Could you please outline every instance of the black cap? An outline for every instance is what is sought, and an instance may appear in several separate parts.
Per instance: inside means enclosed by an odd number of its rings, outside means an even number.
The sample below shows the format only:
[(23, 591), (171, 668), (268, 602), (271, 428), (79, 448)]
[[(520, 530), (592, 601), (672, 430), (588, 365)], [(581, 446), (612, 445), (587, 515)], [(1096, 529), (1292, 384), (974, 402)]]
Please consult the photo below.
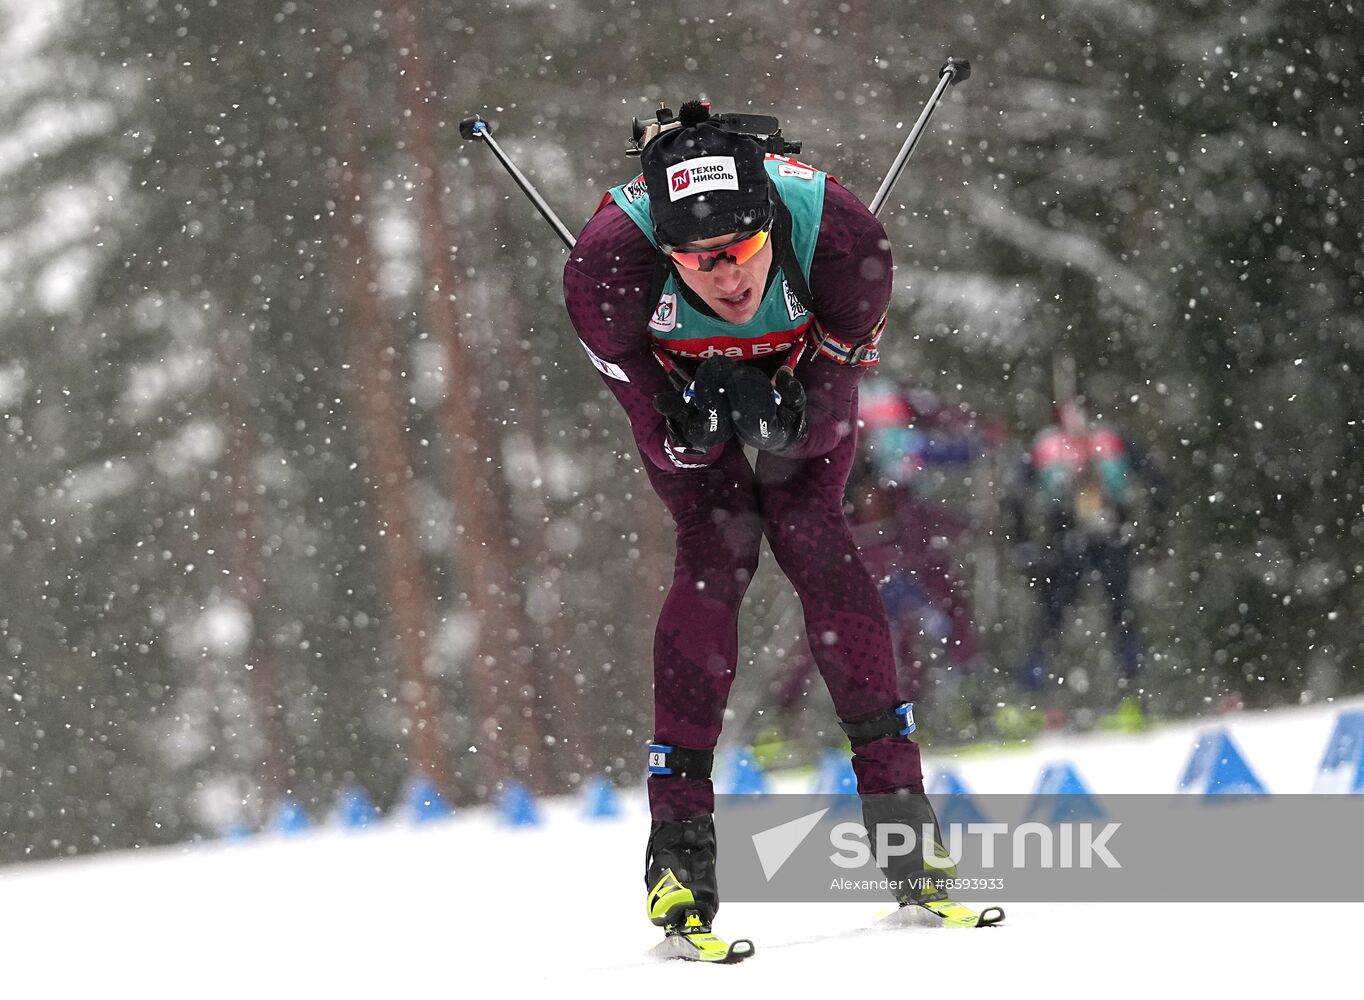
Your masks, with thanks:
[(755, 139), (729, 131), (707, 121), (709, 110), (698, 102), (688, 102), (678, 114), (683, 126), (665, 131), (643, 148), (641, 158), (656, 235), (661, 242), (674, 246), (762, 227), (773, 216), (764, 150)]

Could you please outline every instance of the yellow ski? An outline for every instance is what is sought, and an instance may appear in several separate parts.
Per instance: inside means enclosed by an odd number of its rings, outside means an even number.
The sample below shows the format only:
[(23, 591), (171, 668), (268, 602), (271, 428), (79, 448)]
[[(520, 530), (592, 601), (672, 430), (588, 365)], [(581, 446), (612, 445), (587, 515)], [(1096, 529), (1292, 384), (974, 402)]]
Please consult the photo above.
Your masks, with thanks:
[(666, 937), (648, 953), (656, 958), (731, 964), (740, 962), (755, 952), (752, 942), (745, 939), (727, 942), (713, 933), (690, 889), (680, 883), (669, 868), (664, 873), (647, 896), (648, 913), (652, 922), (664, 928)]
[(898, 927), (940, 927), (963, 928), (987, 927), (1003, 922), (1005, 915), (1003, 908), (996, 906), (987, 907), (978, 913), (962, 904), (947, 898), (903, 904), (899, 910), (880, 916), (876, 921), (876, 926), (889, 928)]
[(701, 920), (699, 914), (690, 913), (681, 928), (668, 927), (662, 942), (650, 950), (649, 954), (656, 958), (664, 960), (674, 959), (722, 964), (734, 964), (751, 956), (755, 951), (752, 942), (745, 939), (727, 942), (715, 935)]

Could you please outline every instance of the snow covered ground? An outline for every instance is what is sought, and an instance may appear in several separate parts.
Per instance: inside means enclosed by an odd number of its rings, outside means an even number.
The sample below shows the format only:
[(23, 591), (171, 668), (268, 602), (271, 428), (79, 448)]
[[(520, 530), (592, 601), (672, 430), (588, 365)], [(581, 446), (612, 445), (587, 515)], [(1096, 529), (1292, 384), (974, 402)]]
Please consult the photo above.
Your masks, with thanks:
[[(832, 990), (895, 996), (1056, 996), (1081, 992), (1113, 996), (1188, 996), (1214, 989), (1223, 997), (1264, 996), (1332, 986), (1357, 991), (1360, 965), (1354, 948), (1364, 903), (1313, 909), (1253, 905), (1012, 904), (1002, 927), (974, 932), (933, 929), (867, 930), (879, 907), (866, 904), (726, 904), (716, 930), (755, 939), (757, 956), (734, 968), (655, 962), (643, 956), (657, 935), (643, 917), (641, 868), (647, 813), (641, 793), (626, 797), (621, 818), (589, 821), (575, 799), (545, 803), (540, 826), (510, 829), (482, 810), (414, 828), (391, 822), (356, 831), (337, 830), (0, 868), (0, 998), (454, 997), (458, 996), (665, 997), (698, 991), (707, 996), (801, 997)], [(975, 792), (1032, 792), (1043, 764), (1070, 760), (1096, 792), (1171, 792), (1204, 723), (1175, 725), (1145, 736), (1053, 737), (1018, 751), (953, 758), (928, 754), (928, 767), (952, 765)], [(1253, 769), (1277, 793), (1309, 792), (1335, 715), (1356, 702), (1223, 718)], [(572, 933), (574, 924), (596, 929), (591, 939)]]

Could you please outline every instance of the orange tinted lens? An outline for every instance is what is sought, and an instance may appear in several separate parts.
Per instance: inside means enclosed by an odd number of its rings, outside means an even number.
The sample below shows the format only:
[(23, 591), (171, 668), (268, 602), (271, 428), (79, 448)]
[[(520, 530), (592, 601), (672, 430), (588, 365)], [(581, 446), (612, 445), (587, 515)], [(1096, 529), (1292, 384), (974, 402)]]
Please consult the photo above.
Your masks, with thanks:
[(735, 260), (736, 264), (743, 264), (753, 257), (760, 251), (767, 241), (768, 235), (768, 230), (764, 229), (728, 249), (727, 253)]
[(746, 238), (723, 247), (697, 251), (687, 251), (675, 250), (671, 251), (671, 257), (678, 264), (691, 270), (709, 271), (720, 258), (729, 257), (738, 265), (745, 263), (759, 252), (767, 241), (768, 232), (765, 228)]

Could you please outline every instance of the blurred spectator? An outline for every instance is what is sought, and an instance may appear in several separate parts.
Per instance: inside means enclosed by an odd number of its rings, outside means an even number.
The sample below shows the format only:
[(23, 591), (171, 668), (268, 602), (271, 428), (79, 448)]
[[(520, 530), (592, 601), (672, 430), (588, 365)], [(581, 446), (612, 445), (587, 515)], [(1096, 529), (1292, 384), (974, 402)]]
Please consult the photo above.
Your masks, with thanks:
[(1137, 447), (1112, 428), (1089, 421), (1082, 398), (1066, 399), (1056, 407), (1056, 421), (1037, 435), (1010, 488), (1007, 504), (1019, 560), (1041, 605), (1018, 681), (1025, 690), (1039, 690), (1051, 675), (1051, 662), (1065, 627), (1066, 611), (1076, 603), (1085, 580), (1103, 583), (1123, 697), (1121, 712), (1130, 722), (1140, 722), (1146, 710), (1145, 691), (1139, 682), (1146, 655), (1129, 595), (1133, 548), (1140, 539), (1153, 545), (1164, 519), (1165, 481)]
[[(950, 469), (964, 477), (973, 462), (1001, 436), (997, 428), (984, 428), (956, 407), (946, 406), (932, 391), (903, 388), (887, 378), (867, 378), (861, 386), (859, 456), (849, 480), (845, 510), (863, 562), (876, 581), (891, 624), (897, 664), (899, 698), (928, 705), (935, 714), (930, 718), (919, 713), (920, 725), (933, 732), (972, 735), (977, 715), (971, 690), (963, 699), (963, 681), (979, 670), (979, 648), (965, 573), (954, 552), (969, 528), (969, 520), (945, 504), (925, 497), (922, 486), (929, 472)], [(772, 691), (777, 711), (789, 716), (799, 710), (814, 668), (807, 647), (793, 653)]]

